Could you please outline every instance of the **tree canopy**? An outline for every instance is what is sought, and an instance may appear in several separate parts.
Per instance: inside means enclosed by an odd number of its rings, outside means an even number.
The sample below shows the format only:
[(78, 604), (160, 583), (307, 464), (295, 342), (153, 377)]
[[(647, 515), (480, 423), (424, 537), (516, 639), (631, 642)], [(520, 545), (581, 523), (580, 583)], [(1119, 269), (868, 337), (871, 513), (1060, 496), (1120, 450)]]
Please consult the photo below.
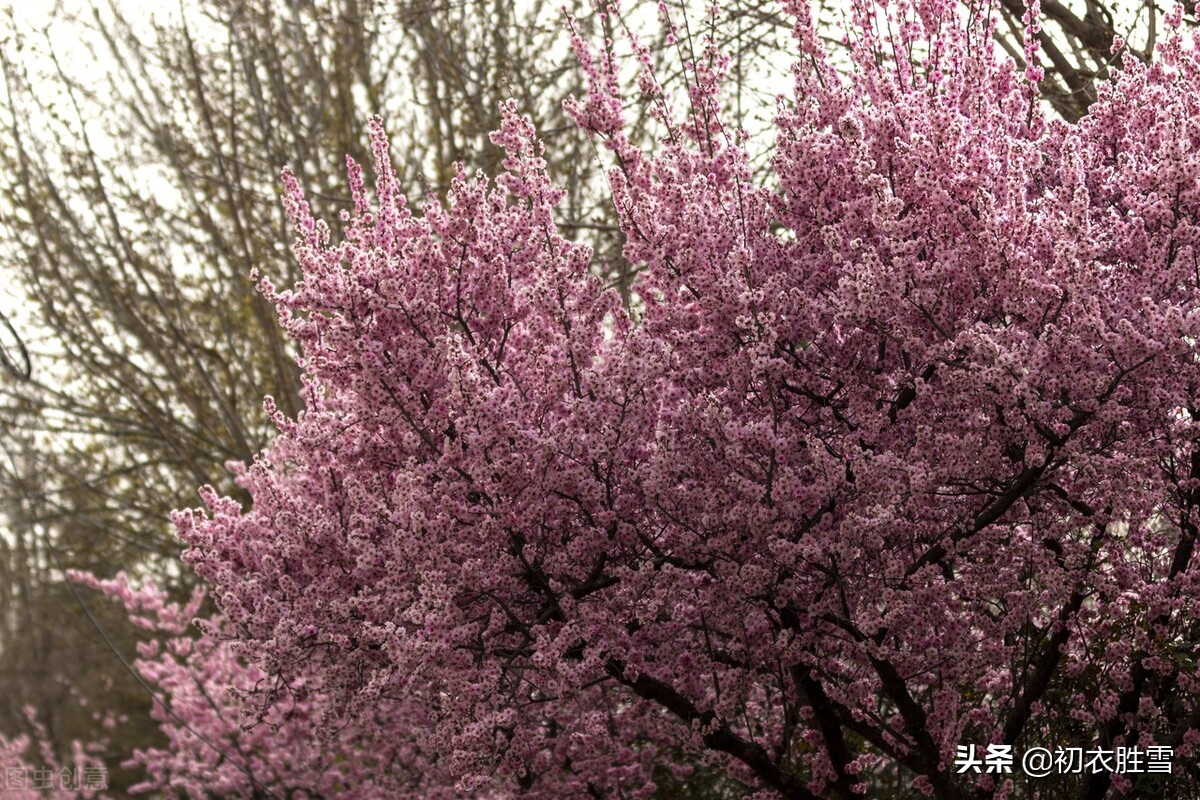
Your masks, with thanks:
[[(3, 650), (15, 676), (54, 662), (58, 689), (38, 697), (52, 708), (82, 690), (87, 663), (51, 657), (80, 646), (68, 631), (97, 622), (45, 608), (78, 598), (61, 573), (116, 595), (162, 642), (141, 644), (137, 671), (166, 745), (146, 739), (133, 759), (145, 789), (202, 796), (646, 796), (707, 785), (714, 795), (1002, 797), (1015, 790), (1003, 778), (950, 768), (961, 745), (1173, 748), (1173, 776), (1102, 771), (1018, 784), (1018, 796), (1194, 793), (1197, 701), (1193, 554), (1200, 468), (1196, 450), (1196, 50), (1179, 10), (1126, 23), (1099, 5), (854, 2), (840, 43), (806, 2), (789, 4), (796, 68), (764, 162), (749, 145), (740, 104), (745, 54), (782, 19), (755, 6), (697, 20), (662, 4), (663, 39), (643, 42), (616, 4), (568, 27), (586, 91), (562, 112), (542, 95), (577, 74), (525, 57), (544, 29), (517, 26), (508, 5), (402, 9), (212, 4), (206, 36), (187, 21), (154, 29), (152, 48), (120, 13), (96, 19), (127, 89), (109, 134), (124, 149), (110, 162), (95, 144), (90, 88), (58, 67), (61, 95), (46, 95), (7, 51), (7, 244), (45, 323), (62, 341), (53, 373), (37, 372), (38, 348), (5, 339), (6, 366), (27, 382), (6, 385), (6, 514), (7, 637), (38, 629), (37, 648)], [(186, 597), (161, 520), (202, 482), (207, 509), (176, 517), (190, 563), (215, 602)], [(173, 586), (166, 592), (107, 578), (120, 563)], [(429, 126), (389, 141), (375, 112)], [(415, 48), (387, 51), (384, 20), (400, 22)], [(53, 741), (87, 724), (61, 716), (34, 732)], [(598, 152), (609, 164), (603, 197), (587, 193)], [(286, 219), (266, 203), (282, 160)], [(421, 98), (427, 116), (392, 113), (405, 91)], [(295, 263), (283, 255), (283, 225), (296, 230)], [(31, 133), (43, 121), (65, 134), (52, 143)], [(331, 165), (349, 152), (349, 193)], [(181, 192), (146, 191), (150, 172)], [(199, 639), (185, 621), (206, 617)]]
[[(696, 36), (683, 101), (662, 92), (646, 48), (638, 88), (665, 132), (649, 151), (632, 142), (612, 48), (572, 39), (590, 86), (569, 112), (611, 155), (610, 185), (629, 261), (639, 266), (636, 317), (590, 270), (591, 252), (555, 229), (556, 188), (532, 124), (510, 102), (492, 142), (506, 154), (495, 180), (460, 169), (445, 197), (413, 212), (400, 190), (381, 122), (371, 127), (374, 192), (348, 160), (352, 202), (338, 236), (312, 213), (298, 178), (283, 175), (303, 278), (290, 290), (260, 283), (301, 352), (305, 411), (293, 416), (266, 402), (279, 434), (258, 458), (234, 471), (253, 506), (205, 490), (206, 510), (176, 516), (188, 562), (213, 589), (220, 616), (207, 627), (262, 673), (241, 699), (262, 716), (294, 710), (328, 741), (389, 742), (387, 774), (418, 795), (650, 796), (657, 770), (705, 765), (755, 797), (859, 796), (880, 785), (947, 798), (1009, 796), (1013, 780), (949, 768), (961, 744), (1171, 747), (1178, 757), (1172, 777), (1099, 771), (1050, 779), (1025, 793), (1046, 797), (1192, 791), (1198, 713), (1193, 555), (1200, 498), (1199, 408), (1196, 135), (1200, 59), (1192, 39), (1174, 31), (1152, 67), (1130, 58), (1077, 125), (1050, 118), (1038, 102), (1037, 15), (1027, 12), (1022, 65), (996, 51), (988, 17), (945, 2), (856, 6), (848, 72), (835, 69), (804, 3), (795, 3), (795, 101), (779, 113), (772, 182), (755, 184), (737, 130), (724, 125), (720, 88), (730, 62), (713, 41)], [(174, 769), (195, 770), (183, 752)]]

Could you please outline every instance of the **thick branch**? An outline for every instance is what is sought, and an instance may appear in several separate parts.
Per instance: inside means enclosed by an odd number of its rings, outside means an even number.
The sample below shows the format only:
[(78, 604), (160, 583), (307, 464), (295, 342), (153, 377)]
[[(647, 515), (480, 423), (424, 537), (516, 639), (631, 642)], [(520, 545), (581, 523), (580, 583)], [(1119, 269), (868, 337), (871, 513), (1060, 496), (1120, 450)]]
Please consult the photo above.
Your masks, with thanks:
[(609, 659), (605, 671), (618, 682), (628, 687), (641, 698), (662, 706), (690, 725), (697, 724), (703, 729), (702, 740), (710, 749), (730, 755), (747, 766), (768, 786), (778, 791), (786, 797), (798, 800), (819, 800), (818, 796), (809, 791), (801, 782), (772, 759), (764, 748), (741, 737), (719, 722), (713, 712), (700, 712), (690, 700), (661, 680), (642, 674), (632, 679), (626, 676), (626, 664), (618, 659)]

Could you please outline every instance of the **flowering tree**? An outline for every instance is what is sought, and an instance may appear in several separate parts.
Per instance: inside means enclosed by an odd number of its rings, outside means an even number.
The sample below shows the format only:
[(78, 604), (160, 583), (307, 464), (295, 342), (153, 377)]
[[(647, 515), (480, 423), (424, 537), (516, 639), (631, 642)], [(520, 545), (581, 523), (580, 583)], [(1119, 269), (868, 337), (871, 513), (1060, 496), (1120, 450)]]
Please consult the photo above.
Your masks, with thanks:
[(76, 572), (72, 579), (100, 590), (122, 602), (135, 624), (159, 637), (142, 643), (135, 666), (142, 680), (158, 692), (152, 713), (169, 739), (167, 747), (135, 751), (129, 763), (143, 768), (146, 780), (130, 789), (135, 793), (157, 791), (190, 797), (332, 797), (347, 798), (416, 797), (435, 799), (455, 797), (452, 781), (416, 737), (424, 713), (415, 703), (382, 703), (373, 711), (374, 726), (348, 726), (334, 707), (334, 694), (321, 690), (319, 674), (293, 678), (288, 687), (291, 702), (266, 708), (247, 701), (254, 696), (255, 687), (272, 677), (237, 656), (220, 621), (208, 622), (200, 639), (186, 634), (205, 597), (198, 589), (186, 606), (171, 602), (164, 591), (149, 582), (135, 589), (124, 574), (106, 582)]
[(88, 747), (73, 741), (70, 760), (60, 759), (51, 744), (45, 726), (38, 720), (35, 709), (27, 706), (25, 713), (33, 735), (23, 735), (12, 738), (0, 736), (0, 779), (4, 797), (9, 800), (44, 800), (48, 797), (57, 800), (90, 800), (101, 795), (101, 790), (107, 787), (107, 775), (103, 763), (94, 751), (103, 749), (99, 743)]
[[(358, 164), (348, 163), (354, 203), (339, 241), (310, 213), (296, 179), (284, 173), (303, 281), (287, 292), (261, 284), (303, 352), (306, 411), (291, 419), (266, 402), (280, 436), (252, 465), (235, 467), (253, 509), (205, 490), (206, 509), (176, 516), (191, 562), (221, 609), (197, 665), (244, 657), (245, 681), (218, 670), (195, 680), (231, 681), (287, 747), (313, 747), (287, 727), (299, 720), (331, 748), (296, 760), (301, 784), (312, 758), (370, 765), (339, 773), (337, 791), (446, 796), (649, 797), (663, 772), (701, 764), (763, 798), (855, 797), (883, 784), (945, 798), (1008, 796), (1012, 780), (953, 768), (959, 745), (1173, 746), (1172, 787), (1198, 787), (1197, 571), (1192, 558), (1200, 517), (1200, 369), (1194, 351), (1200, 332), (1200, 58), (1191, 40), (1171, 39), (1153, 67), (1130, 60), (1078, 125), (1046, 120), (1037, 101), (1036, 4), (1027, 14), (1025, 74), (993, 52), (987, 13), (962, 14), (949, 2), (856, 3), (848, 72), (835, 70), (797, 0), (795, 102), (780, 107), (773, 185), (753, 186), (737, 132), (722, 126), (719, 89), (725, 62), (712, 46), (692, 55), (686, 111), (676, 111), (647, 66), (638, 85), (664, 130), (658, 151), (646, 155), (628, 142), (614, 56), (573, 39), (592, 86), (569, 110), (613, 155), (612, 194), (639, 278), (635, 314), (589, 274), (590, 251), (555, 230), (553, 188), (531, 125), (508, 107), (494, 142), (508, 154), (496, 182), (460, 173), (444, 202), (413, 213), (399, 193), (381, 124), (371, 127), (376, 178), (372, 205)], [(1025, 788), (1025, 794), (1086, 796), (1167, 790), (1106, 770)], [(159, 786), (188, 767), (160, 758)], [(422, 776), (406, 790), (365, 781)], [(252, 769), (279, 776), (288, 758)]]

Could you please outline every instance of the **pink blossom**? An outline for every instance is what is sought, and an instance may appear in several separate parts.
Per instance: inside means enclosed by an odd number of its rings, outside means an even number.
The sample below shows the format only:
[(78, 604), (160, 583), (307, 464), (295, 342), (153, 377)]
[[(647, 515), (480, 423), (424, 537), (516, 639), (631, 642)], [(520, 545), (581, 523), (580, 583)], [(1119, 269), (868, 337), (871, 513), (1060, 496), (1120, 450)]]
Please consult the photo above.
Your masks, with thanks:
[[(700, 763), (766, 797), (855, 796), (871, 773), (903, 771), (923, 794), (1006, 796), (1012, 784), (952, 772), (957, 744), (1035, 742), (1068, 730), (1086, 747), (1136, 739), (1193, 746), (1199, 705), (1195, 624), (1200, 594), (1192, 553), (1200, 519), (1200, 451), (1193, 419), (1199, 407), (1200, 56), (1179, 37), (1163, 46), (1163, 67), (1127, 63), (1078, 126), (1046, 120), (1036, 102), (1038, 3), (1026, 6), (1025, 80), (990, 47), (990, 20), (969, 29), (950, 3), (898, 2), (882, 8), (855, 1), (850, 74), (831, 67), (805, 4), (797, 2), (795, 99), (781, 109), (772, 180), (760, 187), (721, 112), (725, 59), (709, 41), (697, 51), (687, 102), (667, 103), (651, 72), (639, 84), (678, 134), (643, 153), (631, 143), (611, 45), (595, 49), (571, 29), (591, 90), (569, 110), (612, 154), (611, 187), (643, 311), (636, 320), (592, 273), (590, 249), (563, 236), (554, 223), (558, 199), (532, 126), (508, 104), (494, 142), (508, 154), (495, 181), (460, 169), (446, 198), (414, 212), (398, 192), (381, 121), (373, 124), (374, 203), (351, 162), (353, 204), (340, 239), (312, 217), (296, 178), (283, 175), (304, 280), (287, 291), (263, 285), (303, 357), (307, 410), (292, 421), (267, 404), (280, 436), (237, 476), (253, 507), (204, 492), (205, 509), (178, 513), (176, 527), (221, 613), (200, 640), (171, 639), (139, 667), (170, 695), (172, 751), (140, 754), (152, 787), (249, 796), (256, 783), (318, 796), (649, 796), (657, 770)], [(104, 585), (145, 622), (174, 634), (182, 612), (120, 582)], [(222, 762), (194, 733), (237, 749)], [(929, 70), (904, 53), (929, 53)]]

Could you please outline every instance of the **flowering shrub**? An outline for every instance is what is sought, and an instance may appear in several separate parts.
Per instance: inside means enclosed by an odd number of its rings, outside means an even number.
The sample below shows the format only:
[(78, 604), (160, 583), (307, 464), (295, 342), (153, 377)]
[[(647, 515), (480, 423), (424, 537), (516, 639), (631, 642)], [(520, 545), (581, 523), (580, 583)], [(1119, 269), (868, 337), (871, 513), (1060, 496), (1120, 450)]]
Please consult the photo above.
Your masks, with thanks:
[(0, 793), (7, 800), (87, 800), (101, 796), (101, 790), (107, 787), (107, 773), (101, 760), (95, 752), (104, 747), (99, 743), (89, 747), (74, 741), (70, 760), (60, 759), (50, 744), (45, 725), (38, 720), (35, 708), (27, 707), (25, 713), (32, 733), (9, 738), (0, 735)]
[[(144, 769), (147, 779), (130, 789), (135, 793), (162, 791), (189, 797), (315, 797), (370, 798), (412, 796), (434, 799), (455, 797), (452, 780), (436, 768), (433, 757), (423, 752), (421, 742), (405, 732), (418, 730), (423, 715), (419, 704), (383, 703), (374, 712), (376, 738), (360, 725), (347, 726), (333, 706), (335, 698), (320, 689), (318, 675), (293, 678), (288, 685), (290, 703), (264, 708), (250, 701), (259, 686), (273, 677), (238, 657), (220, 621), (205, 623), (202, 637), (187, 636), (187, 629), (203, 603), (204, 591), (197, 591), (185, 607), (170, 601), (164, 591), (150, 583), (135, 589), (124, 575), (104, 582), (88, 575), (72, 574), (74, 580), (100, 590), (123, 603), (135, 624), (159, 637), (141, 644), (135, 667), (142, 680), (160, 694), (151, 712), (168, 738), (167, 747), (134, 752), (129, 764)], [(313, 737), (319, 727), (324, 735)]]
[[(268, 725), (245, 739), (227, 725), (210, 733), (260, 754), (251, 771), (280, 780), (292, 766), (308, 794), (446, 796), (649, 797), (662, 770), (684, 774), (698, 762), (763, 797), (859, 796), (890, 775), (933, 797), (1005, 797), (1013, 782), (952, 768), (959, 744), (1169, 745), (1180, 758), (1172, 781), (1189, 786), (1199, 711), (1196, 541), (1200, 521), (1199, 370), (1194, 345), (1200, 334), (1200, 59), (1191, 40), (1173, 37), (1152, 67), (1130, 60), (1078, 126), (1045, 119), (1036, 99), (1036, 7), (1030, 8), (1025, 74), (993, 50), (987, 17), (941, 0), (855, 6), (848, 70), (836, 70), (797, 0), (795, 102), (780, 107), (772, 181), (755, 186), (737, 133), (722, 126), (719, 88), (726, 61), (710, 47), (697, 53), (685, 112), (661, 93), (644, 50), (640, 90), (665, 130), (652, 154), (628, 141), (614, 58), (573, 37), (592, 87), (570, 110), (615, 160), (610, 182), (630, 261), (640, 268), (636, 319), (589, 271), (590, 252), (555, 229), (553, 187), (531, 125), (508, 108), (494, 140), (508, 155), (496, 181), (460, 173), (446, 199), (415, 214), (398, 193), (381, 124), (371, 127), (376, 179), (371, 201), (359, 165), (348, 164), (354, 204), (338, 240), (309, 211), (295, 177), (283, 178), (304, 280), (286, 292), (261, 282), (302, 353), (307, 409), (293, 420), (274, 411), (280, 436), (252, 465), (235, 467), (254, 507), (204, 491), (206, 511), (180, 512), (175, 523), (223, 616), (192, 654), (198, 675), (162, 678), (194, 725), (219, 725), (191, 693), (228, 681)], [(250, 791), (238, 775), (155, 755), (147, 763), (160, 786), (186, 774), (191, 793)], [(1070, 778), (1081, 797), (1133, 790), (1131, 778), (1106, 772)]]

